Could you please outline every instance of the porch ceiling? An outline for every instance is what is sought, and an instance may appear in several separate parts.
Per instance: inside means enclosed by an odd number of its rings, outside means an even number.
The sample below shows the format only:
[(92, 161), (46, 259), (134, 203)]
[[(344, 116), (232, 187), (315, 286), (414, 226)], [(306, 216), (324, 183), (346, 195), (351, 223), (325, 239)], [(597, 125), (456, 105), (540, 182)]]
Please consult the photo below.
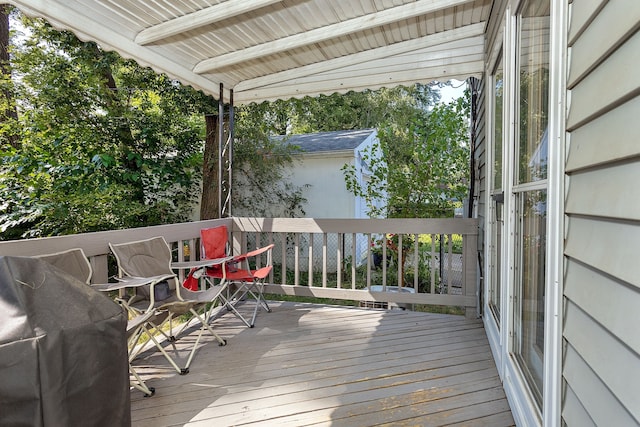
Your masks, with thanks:
[(58, 28), (71, 30), (84, 40), (93, 40), (106, 49), (118, 51), (122, 55), (219, 98), (221, 82), (224, 86), (224, 99), (228, 101), (229, 89), (233, 89), (236, 104), (366, 89), (479, 76), (483, 69), (484, 33), (492, 4), (492, 0), (211, 0), (8, 0), (27, 14), (43, 17)]

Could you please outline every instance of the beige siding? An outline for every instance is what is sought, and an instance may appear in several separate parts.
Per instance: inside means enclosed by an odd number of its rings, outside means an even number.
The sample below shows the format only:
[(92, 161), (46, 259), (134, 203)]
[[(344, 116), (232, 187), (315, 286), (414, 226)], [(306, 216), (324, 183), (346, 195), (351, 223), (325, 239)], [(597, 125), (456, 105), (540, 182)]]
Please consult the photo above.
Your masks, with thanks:
[(563, 417), (568, 426), (584, 427), (589, 425), (606, 426), (633, 426), (637, 424), (630, 414), (610, 392), (604, 382), (598, 377), (585, 360), (581, 357), (575, 348), (568, 346), (565, 351), (566, 367), (564, 375), (567, 380), (567, 396), (563, 410)]
[[(569, 77), (569, 87), (574, 86), (576, 82), (585, 76), (618, 47), (634, 30), (640, 20), (640, 9), (628, 8), (625, 2), (616, 1), (617, 6), (610, 5), (602, 9), (589, 25), (588, 31), (584, 31), (572, 46), (572, 59)], [(580, 11), (580, 6), (575, 9)], [(615, 21), (615, 25), (610, 24)]]
[[(640, 127), (637, 121), (640, 116), (640, 96), (628, 101), (622, 108), (617, 108), (574, 130), (571, 134), (571, 147), (566, 168), (567, 172), (571, 173), (584, 168), (593, 168), (599, 165), (606, 167), (608, 163), (624, 160), (631, 160), (638, 155), (638, 142), (640, 138)], [(610, 132), (615, 128), (615, 133)]]
[[(636, 95), (639, 83), (638, 70), (633, 65), (633, 59), (637, 60), (640, 49), (640, 32), (636, 34), (591, 72), (576, 86), (571, 90), (571, 108), (567, 126), (568, 130), (573, 130), (604, 113), (616, 107), (620, 104)], [(640, 8), (640, 3), (636, 6)]]
[(570, 107), (567, 120), (568, 138), (566, 209), (564, 308), (563, 402), (562, 417), (567, 426), (606, 425), (640, 425), (640, 369), (640, 336), (637, 331), (640, 320), (640, 263), (637, 255), (640, 251), (640, 143), (640, 80), (638, 76), (640, 44), (640, 2), (616, 0), (582, 0), (572, 2), (568, 40), (570, 61), (568, 80)]
[(592, 21), (593, 19), (601, 9), (607, 2), (609, 0), (580, 0), (580, 4), (579, 7), (572, 9), (572, 13), (568, 38), (570, 44), (574, 43), (576, 38), (579, 37)]

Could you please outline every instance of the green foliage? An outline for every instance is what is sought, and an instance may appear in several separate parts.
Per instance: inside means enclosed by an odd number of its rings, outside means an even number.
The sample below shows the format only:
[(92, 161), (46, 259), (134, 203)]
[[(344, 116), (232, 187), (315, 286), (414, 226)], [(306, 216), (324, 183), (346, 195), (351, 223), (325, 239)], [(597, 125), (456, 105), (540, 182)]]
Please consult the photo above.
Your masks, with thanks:
[(56, 31), (42, 21), (23, 18), (23, 23), (30, 31), (14, 43), (12, 52), (13, 92), (19, 108), (19, 121), (14, 123), (20, 136), (19, 147), (13, 148), (3, 139), (0, 161), (0, 229), (3, 239), (64, 234), (185, 221), (198, 194), (204, 129), (203, 113), (217, 106), (204, 94), (182, 86), (164, 76), (98, 48), (95, 44), (82, 42), (70, 33)]
[(386, 122), (395, 122), (405, 117), (416, 108), (426, 108), (439, 100), (440, 95), (436, 88), (443, 86), (437, 82), (427, 85), (417, 84), (411, 87), (383, 88), (375, 91), (351, 92), (344, 94), (321, 95), (313, 98), (309, 97), (284, 102), (280, 101), (273, 106), (277, 109), (284, 112), (288, 120), (280, 133), (284, 134), (286, 129), (289, 133), (297, 134), (341, 130), (375, 128)]
[(286, 110), (282, 101), (276, 103), (245, 106), (236, 110), (236, 129), (234, 145), (234, 164), (233, 175), (234, 185), (232, 205), (234, 215), (274, 217), (293, 217), (304, 215), (302, 190), (305, 186), (292, 183), (287, 176), (287, 166), (291, 165), (296, 148), (285, 143), (281, 140), (272, 138), (273, 134), (278, 136), (285, 121)]
[[(371, 166), (371, 177), (364, 187), (358, 183), (354, 166), (346, 164), (343, 170), (348, 190), (356, 195), (364, 198), (368, 205), (370, 215), (378, 217), (405, 218), (430, 217), (452, 217), (455, 202), (463, 199), (467, 190), (469, 152), (468, 119), (469, 104), (467, 96), (448, 104), (438, 104), (429, 110), (415, 104), (412, 108), (407, 108), (405, 114), (396, 116), (394, 121), (387, 121), (378, 127), (379, 144), (364, 153), (363, 160)], [(385, 194), (387, 203), (381, 207), (373, 201)], [(385, 162), (376, 161), (376, 151), (381, 152)]]

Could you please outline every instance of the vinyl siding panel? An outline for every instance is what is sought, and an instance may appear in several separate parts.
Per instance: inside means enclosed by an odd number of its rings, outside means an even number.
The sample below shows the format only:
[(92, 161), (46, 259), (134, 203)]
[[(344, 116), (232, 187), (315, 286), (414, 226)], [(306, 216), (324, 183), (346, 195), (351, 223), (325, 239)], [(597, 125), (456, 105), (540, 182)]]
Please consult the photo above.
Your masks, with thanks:
[[(572, 59), (568, 84), (571, 88), (592, 69), (605, 59), (636, 30), (640, 21), (640, 8), (629, 7), (628, 3), (620, 0), (610, 2), (601, 11), (590, 24), (588, 29), (572, 44)], [(615, 25), (610, 24), (615, 21)]]
[[(610, 221), (600, 218), (588, 218), (570, 215), (566, 225), (568, 234), (565, 245), (565, 254), (570, 260), (575, 259), (597, 270), (602, 274), (607, 274), (621, 281), (627, 282), (640, 290), (640, 262), (638, 262), (638, 255), (640, 247), (640, 224), (617, 221)], [(570, 279), (566, 274), (566, 280)], [(630, 185), (638, 185), (634, 183)]]
[(637, 424), (629, 412), (610, 393), (603, 381), (601, 381), (575, 348), (567, 346), (565, 359), (569, 367), (564, 373), (564, 377), (567, 384), (567, 403), (563, 409), (563, 417), (568, 427), (583, 427), (592, 425), (603, 426), (620, 426), (630, 427)]
[(571, 17), (568, 38), (569, 45), (572, 45), (577, 37), (582, 34), (582, 33), (605, 4), (606, 4), (608, 0), (580, 0), (572, 2), (573, 6), (579, 3), (578, 7), (572, 6)]
[(640, 115), (640, 97), (636, 97), (628, 102), (582, 126), (572, 132), (566, 171), (570, 173), (583, 168), (589, 168), (639, 156), (640, 126), (638, 119)]
[[(634, 36), (629, 39), (596, 68), (591, 71), (571, 92), (571, 107), (567, 126), (567, 130), (572, 130), (621, 104), (632, 97), (637, 96), (640, 89), (640, 81), (638, 74), (637, 62), (639, 61), (640, 43), (640, 33), (636, 32)], [(638, 2), (632, 6), (640, 8), (640, 2)], [(577, 56), (571, 53), (572, 61)], [(583, 36), (589, 34), (587, 30)]]
[(571, 191), (567, 197), (566, 212), (573, 214), (595, 215), (604, 217), (640, 220), (640, 185), (630, 186), (624, 194), (619, 194), (618, 190), (627, 183), (633, 182), (640, 183), (640, 168), (635, 160), (616, 164), (603, 170), (599, 169), (594, 169), (572, 174), (571, 185)]
[(637, 71), (640, 66), (640, 2), (616, 0), (581, 0), (572, 2), (569, 32), (568, 116), (567, 120), (568, 140), (566, 161), (564, 315), (563, 385), (562, 420), (569, 426), (598, 425), (640, 426), (640, 335), (637, 331), (640, 320), (640, 265), (637, 255), (640, 251), (640, 124), (640, 79)]
[(574, 304), (586, 312), (618, 340), (624, 343), (634, 352), (640, 353), (640, 333), (638, 333), (638, 325), (640, 325), (640, 298), (640, 289), (615, 279), (574, 260), (570, 260), (566, 265), (567, 277), (565, 284), (565, 296)]
[(480, 101), (478, 107), (477, 116), (476, 136), (477, 134), (476, 146), (473, 154), (475, 161), (476, 194), (477, 212), (477, 216), (479, 220), (478, 247), (478, 251), (481, 257), (484, 255), (484, 233), (487, 219), (486, 192), (487, 179), (486, 156), (486, 133), (485, 129), (486, 123), (485, 104), (486, 106), (485, 97), (486, 80), (484, 79), (477, 82), (478, 98)]
[(573, 391), (572, 387), (566, 387), (565, 394), (565, 405), (563, 411), (563, 417), (567, 425), (572, 425), (584, 427), (597, 427), (593, 420), (591, 419), (583, 405)]

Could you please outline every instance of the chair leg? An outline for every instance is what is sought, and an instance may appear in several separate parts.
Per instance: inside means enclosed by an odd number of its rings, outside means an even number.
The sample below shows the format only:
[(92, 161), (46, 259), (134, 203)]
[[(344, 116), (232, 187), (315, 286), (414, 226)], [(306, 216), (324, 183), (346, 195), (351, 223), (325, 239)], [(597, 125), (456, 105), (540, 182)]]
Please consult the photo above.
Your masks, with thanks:
[(217, 334), (195, 309), (192, 308), (191, 311), (194, 316), (200, 321), (201, 325), (195, 342), (190, 353), (189, 357), (185, 366), (180, 373), (183, 375), (187, 374), (189, 372), (189, 368), (192, 361), (201, 338), (204, 330), (208, 330), (214, 337), (218, 341), (220, 346), (224, 346), (228, 343)]
[[(222, 306), (227, 308), (228, 310), (233, 312), (236, 317), (240, 320), (248, 327), (252, 327), (251, 323), (248, 322), (239, 312), (236, 308), (232, 301), (239, 293), (242, 288), (241, 288), (229, 297), (223, 297), (221, 294), (220, 297), (222, 300)], [(241, 297), (245, 295), (242, 293)], [(242, 298), (238, 298), (239, 301)]]
[(257, 280), (252, 282), (242, 282), (238, 290), (234, 293), (233, 298), (237, 298), (238, 301), (245, 299), (248, 294), (251, 298), (255, 300), (256, 304), (253, 312), (251, 322), (247, 321), (235, 308), (233, 304), (229, 302), (234, 312), (248, 327), (253, 328), (255, 325), (255, 320), (257, 316), (257, 312), (259, 308), (263, 308), (268, 312), (272, 311), (264, 299), (263, 294), (264, 283), (260, 280)]
[(261, 281), (257, 281), (252, 284), (256, 289), (256, 294), (251, 290), (248, 291), (256, 301), (256, 305), (255, 305), (251, 323), (253, 328), (255, 322), (256, 317), (259, 308), (263, 308), (267, 312), (271, 312), (271, 310), (263, 296), (264, 283)]
[(145, 328), (151, 340), (152, 340), (156, 347), (161, 353), (169, 363), (176, 371), (177, 373), (182, 374), (182, 370), (173, 359), (166, 351), (164, 348), (156, 338), (155, 335)]
[(155, 393), (155, 388), (151, 387), (148, 387), (144, 380), (140, 377), (131, 364), (129, 362), (129, 369), (130, 373), (135, 379), (130, 380), (130, 385), (144, 393), (144, 397), (152, 397)]

